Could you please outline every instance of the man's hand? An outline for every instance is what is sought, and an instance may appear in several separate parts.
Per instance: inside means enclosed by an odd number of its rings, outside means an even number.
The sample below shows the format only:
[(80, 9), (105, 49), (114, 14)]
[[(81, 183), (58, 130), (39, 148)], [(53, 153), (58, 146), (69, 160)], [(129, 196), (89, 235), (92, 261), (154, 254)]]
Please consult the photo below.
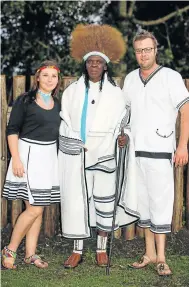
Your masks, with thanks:
[(127, 136), (125, 135), (119, 135), (118, 138), (118, 145), (121, 149), (122, 148), (127, 144)]
[(175, 153), (173, 161), (174, 161), (175, 165), (175, 167), (186, 165), (188, 162), (188, 151), (187, 146), (183, 147), (182, 146), (178, 146)]

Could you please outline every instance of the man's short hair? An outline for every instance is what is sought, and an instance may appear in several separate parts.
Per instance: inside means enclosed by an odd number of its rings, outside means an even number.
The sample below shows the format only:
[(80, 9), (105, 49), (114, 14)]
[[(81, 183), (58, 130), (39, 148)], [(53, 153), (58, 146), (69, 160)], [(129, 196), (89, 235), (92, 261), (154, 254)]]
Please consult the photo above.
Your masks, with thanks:
[(157, 48), (158, 44), (158, 42), (154, 35), (150, 32), (146, 30), (141, 29), (140, 31), (136, 33), (135, 37), (133, 39), (133, 46), (134, 48), (134, 43), (137, 41), (143, 40), (148, 38), (152, 39), (154, 43), (154, 47)]

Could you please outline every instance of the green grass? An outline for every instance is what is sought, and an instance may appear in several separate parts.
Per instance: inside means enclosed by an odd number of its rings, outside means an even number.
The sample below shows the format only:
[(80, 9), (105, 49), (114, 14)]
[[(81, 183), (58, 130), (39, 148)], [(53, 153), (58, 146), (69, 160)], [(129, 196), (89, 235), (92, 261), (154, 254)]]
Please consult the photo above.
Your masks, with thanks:
[(1, 287), (49, 287), (53, 286), (68, 287), (133, 287), (159, 287), (157, 286), (166, 287), (189, 287), (189, 256), (185, 256), (169, 255), (167, 261), (173, 271), (173, 275), (171, 277), (163, 278), (159, 277), (155, 269), (155, 266), (151, 265), (144, 269), (140, 270), (134, 270), (127, 267), (128, 263), (132, 262), (137, 258), (112, 257), (112, 265), (109, 276), (105, 275), (105, 268), (98, 267), (95, 262), (95, 254), (88, 249), (85, 253), (84, 262), (75, 269), (71, 270), (64, 269), (62, 265), (67, 256), (63, 254), (54, 253), (52, 256), (52, 251), (50, 248), (45, 250), (44, 254), (49, 263), (49, 268), (44, 270), (36, 268), (35, 266), (27, 266), (23, 263), (19, 263), (18, 270), (14, 271), (7, 270), (1, 272)]

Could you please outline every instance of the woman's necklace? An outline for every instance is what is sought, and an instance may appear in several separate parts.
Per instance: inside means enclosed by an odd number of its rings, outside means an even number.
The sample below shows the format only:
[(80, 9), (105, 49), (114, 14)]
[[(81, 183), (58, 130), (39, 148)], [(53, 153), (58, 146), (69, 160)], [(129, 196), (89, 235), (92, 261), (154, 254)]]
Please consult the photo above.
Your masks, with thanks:
[(44, 93), (39, 89), (38, 88), (38, 93), (42, 99), (45, 104), (48, 105), (49, 105), (49, 104), (51, 100), (51, 92), (49, 93)]

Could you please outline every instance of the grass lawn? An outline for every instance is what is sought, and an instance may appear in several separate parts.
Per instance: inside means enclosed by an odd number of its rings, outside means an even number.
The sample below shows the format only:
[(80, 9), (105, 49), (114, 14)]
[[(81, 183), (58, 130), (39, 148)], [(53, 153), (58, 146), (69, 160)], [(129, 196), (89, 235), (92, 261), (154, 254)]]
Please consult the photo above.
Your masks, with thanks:
[(133, 270), (127, 267), (128, 263), (133, 262), (133, 258), (112, 258), (112, 262), (113, 266), (111, 267), (109, 276), (105, 275), (105, 268), (101, 268), (95, 265), (95, 255), (88, 250), (85, 255), (83, 264), (73, 270), (67, 270), (62, 267), (62, 262), (66, 257), (59, 254), (50, 255), (46, 252), (45, 257), (49, 263), (49, 268), (44, 270), (31, 266), (27, 266), (24, 264), (19, 264), (18, 271), (1, 271), (2, 279), (1, 286), (14, 287), (49, 287), (53, 286), (68, 287), (111, 287), (141, 287), (146, 286), (153, 287), (151, 286), (172, 287), (189, 287), (189, 256), (177, 256), (173, 255), (169, 257), (167, 261), (170, 266), (174, 270), (174, 274), (170, 277), (162, 278), (158, 276), (155, 270), (155, 266), (151, 265), (144, 269), (140, 270)]
[(82, 287), (189, 287), (189, 231), (184, 230), (175, 235), (168, 236), (167, 253), (167, 262), (173, 271), (173, 276), (163, 278), (158, 276), (154, 265), (148, 265), (145, 269), (135, 270), (129, 268), (127, 264), (131, 263), (143, 254), (144, 247), (144, 243), (143, 239), (135, 239), (131, 241), (125, 241), (123, 238), (114, 240), (112, 263), (109, 277), (105, 273), (105, 268), (101, 268), (97, 266), (95, 260), (96, 238), (92, 238), (84, 243), (84, 258), (83, 263), (73, 270), (64, 269), (62, 264), (67, 257), (71, 253), (73, 244), (70, 242), (60, 237), (52, 239), (45, 238), (38, 246), (38, 254), (49, 262), (49, 268), (43, 270), (31, 265), (26, 265), (23, 263), (24, 251), (24, 242), (19, 249), (17, 261), (18, 267), (17, 271), (5, 270), (1, 271), (1, 287), (8, 287)]

